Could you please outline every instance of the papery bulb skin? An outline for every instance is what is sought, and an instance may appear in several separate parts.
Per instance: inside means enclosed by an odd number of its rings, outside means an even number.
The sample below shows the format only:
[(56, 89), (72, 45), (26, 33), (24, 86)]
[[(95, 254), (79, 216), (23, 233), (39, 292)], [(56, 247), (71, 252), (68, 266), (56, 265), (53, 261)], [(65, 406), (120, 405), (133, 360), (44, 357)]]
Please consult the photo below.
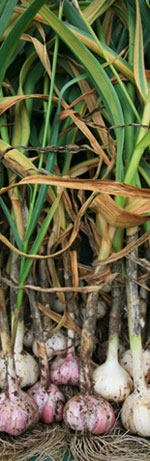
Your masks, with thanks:
[(35, 401), (38, 407), (39, 414), (39, 418), (40, 418), (42, 410), (44, 406), (47, 401), (47, 392), (45, 388), (41, 385), (40, 381), (39, 381), (27, 391), (28, 395)]
[(133, 383), (131, 378), (127, 372), (121, 367), (117, 360), (111, 360), (107, 359), (105, 363), (101, 365), (94, 370), (92, 378), (93, 378), (93, 385), (95, 392), (108, 400), (116, 402), (120, 402), (124, 401), (133, 389)]
[(27, 348), (31, 348), (33, 344), (34, 339), (34, 335), (32, 327), (31, 329), (27, 329), (26, 327), (24, 334), (23, 343)]
[(3, 392), (0, 396), (0, 431), (5, 432), (13, 436), (16, 436), (21, 434), (34, 425), (39, 422), (39, 415), (38, 408), (36, 404), (31, 397), (22, 391), (18, 387), (18, 390), (14, 392), (8, 392), (9, 396)]
[[(48, 359), (50, 360), (56, 355), (61, 355), (64, 351), (66, 347), (67, 343), (66, 338), (60, 330), (59, 332), (55, 333), (51, 338), (47, 339), (47, 334), (48, 333), (44, 332), (45, 345)], [(38, 350), (36, 341), (34, 341), (33, 346), (33, 351), (34, 355), (38, 357)]]
[(46, 391), (39, 381), (32, 388), (28, 390), (28, 393), (33, 399), (36, 403), (38, 407), (39, 411), (39, 418), (44, 422), (48, 424), (52, 423), (54, 421), (61, 421), (63, 418), (63, 410), (65, 399), (63, 395), (60, 391), (57, 386), (53, 385), (50, 385)]
[(58, 422), (62, 421), (63, 417), (63, 412), (65, 399), (62, 393), (58, 388), (57, 386), (51, 384), (48, 388), (47, 392), (48, 394), (48, 399), (42, 410), (41, 416), (41, 420), (46, 423), (48, 424), (52, 422), (54, 420)]
[[(16, 373), (18, 378), (18, 382), (21, 388), (32, 386), (37, 380), (39, 376), (39, 366), (38, 364), (32, 355), (24, 351), (20, 352), (18, 352), (14, 353), (14, 358)], [(0, 352), (0, 388), (3, 389), (6, 385), (6, 372), (5, 361), (3, 357), (2, 352)]]
[(64, 408), (64, 420), (67, 426), (76, 431), (83, 433), (87, 433), (89, 432), (96, 435), (104, 433), (109, 431), (113, 426), (115, 421), (115, 417), (114, 412), (110, 404), (102, 399), (95, 397), (91, 395), (84, 396), (80, 395), (79, 396), (75, 396), (67, 402)]
[(123, 426), (128, 430), (133, 433), (144, 437), (150, 437), (150, 390), (149, 386), (146, 390), (146, 387), (144, 391), (145, 392), (136, 390), (129, 396), (128, 396), (124, 403), (122, 407), (121, 414), (121, 418)]
[(32, 386), (37, 380), (39, 376), (39, 366), (34, 357), (30, 354), (25, 351), (21, 351), (23, 352), (18, 352), (14, 354), (14, 357), (16, 372), (18, 379), (19, 384), (21, 388)]
[(79, 359), (71, 354), (72, 353), (68, 353), (66, 357), (64, 358), (57, 357), (53, 362), (51, 366), (50, 372), (50, 376), (51, 382), (57, 385), (65, 384), (76, 385), (79, 383), (80, 369)]
[[(122, 366), (132, 377), (133, 375), (133, 364), (131, 350), (129, 349), (130, 350), (126, 350), (120, 359), (120, 362)], [(142, 351), (142, 363), (144, 374), (144, 376), (148, 376), (147, 375), (150, 371), (150, 350), (147, 349)]]

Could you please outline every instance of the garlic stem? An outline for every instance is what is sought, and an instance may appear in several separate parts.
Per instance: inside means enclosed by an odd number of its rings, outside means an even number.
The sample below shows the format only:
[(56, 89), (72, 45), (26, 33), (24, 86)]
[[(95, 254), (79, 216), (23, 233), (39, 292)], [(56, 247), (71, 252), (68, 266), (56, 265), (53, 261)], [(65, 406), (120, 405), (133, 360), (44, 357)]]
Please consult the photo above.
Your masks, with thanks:
[(12, 352), (10, 339), (9, 334), (9, 329), (7, 319), (7, 315), (6, 313), (5, 302), (2, 288), (0, 285), (0, 322), (1, 340), (4, 357), (11, 356), (12, 356)]
[(9, 328), (7, 319), (7, 315), (5, 306), (5, 302), (2, 288), (0, 286), (0, 324), (1, 336), (2, 348), (5, 361), (7, 378), (7, 382), (8, 390), (9, 394), (13, 392), (16, 392), (19, 388), (19, 387), (15, 370), (14, 360), (12, 350), (10, 338), (9, 333)]
[(114, 361), (118, 360), (118, 333), (114, 333), (109, 339), (108, 345), (108, 349), (107, 360)]
[[(132, 389), (132, 381), (130, 377), (126, 371), (121, 367), (118, 361), (119, 330), (120, 308), (120, 287), (116, 286), (116, 281), (113, 282), (114, 287), (112, 290), (112, 306), (110, 314), (109, 325), (109, 336), (108, 347), (107, 360), (101, 365), (94, 370), (93, 376), (94, 390), (103, 397), (109, 400), (120, 402), (124, 400), (130, 393)], [(120, 271), (121, 267), (120, 262), (117, 261), (113, 266), (113, 272)]]
[[(28, 291), (28, 295), (30, 304), (31, 311), (34, 324), (35, 339), (37, 344), (39, 361), (40, 365), (40, 373), (41, 371), (40, 380), (41, 386), (46, 387), (48, 386), (49, 374), (48, 360), (46, 350), (45, 344), (43, 336), (43, 331), (41, 319), (39, 309), (38, 311), (37, 303), (35, 299), (35, 295), (33, 291), (29, 289)], [(32, 278), (31, 273), (28, 277), (28, 282), (32, 284)]]
[[(140, 287), (140, 310), (141, 328), (141, 332), (143, 345), (144, 345), (146, 333), (149, 331), (149, 328), (147, 329), (148, 324), (149, 320), (149, 315), (146, 323), (147, 308), (148, 296), (148, 291), (146, 288), (142, 287)], [(149, 262), (150, 258), (150, 245), (149, 241), (147, 241), (145, 247), (145, 257)], [(147, 286), (147, 281), (144, 281), (144, 285)]]
[(21, 390), (18, 383), (16, 374), (15, 369), (12, 349), (10, 340), (8, 323), (4, 297), (3, 292), (0, 285), (0, 325), (2, 348), (5, 361), (6, 368), (7, 374), (7, 387), (5, 392), (1, 393), (0, 398), (0, 431), (5, 432), (12, 435), (18, 435), (22, 433), (34, 424), (38, 423), (39, 417), (38, 408), (34, 401), (25, 393)]
[[(39, 269), (40, 283), (42, 288), (48, 288), (49, 286), (47, 272), (46, 274), (47, 269), (46, 265), (46, 261), (41, 259), (39, 262)], [(41, 292), (41, 299), (43, 306), (44, 304), (46, 308), (50, 309), (50, 294), (46, 292)], [(44, 315), (43, 324), (44, 322), (44, 330), (48, 331), (49, 332), (51, 331), (53, 324), (52, 320), (48, 316)], [(40, 249), (40, 254), (43, 254), (44, 252), (44, 248), (42, 245)]]
[[(118, 360), (118, 356), (119, 336), (120, 314), (120, 307), (121, 289), (117, 284), (116, 279), (112, 284), (112, 292), (111, 297), (112, 303), (109, 320), (109, 333), (108, 352), (108, 356), (109, 358)], [(121, 273), (121, 262), (117, 261), (113, 264), (112, 268), (112, 272), (115, 273)]]
[[(138, 291), (138, 286), (136, 282), (137, 280), (137, 265), (132, 258), (133, 258), (135, 253), (137, 256), (137, 248), (130, 253), (131, 257), (127, 258), (126, 270), (127, 272), (126, 295), (127, 293), (128, 317), (128, 324), (129, 332), (130, 346), (132, 354), (133, 362), (133, 376), (134, 384), (135, 388), (146, 388), (146, 385), (144, 377), (144, 373), (142, 365), (142, 343), (141, 336), (140, 313), (140, 307)], [(127, 243), (132, 242), (137, 236), (135, 233), (135, 229), (127, 230)]]
[[(33, 385), (37, 381), (39, 374), (39, 369), (38, 365), (33, 356), (28, 353), (23, 351), (24, 329), (24, 297), (19, 311), (19, 315), (17, 327), (14, 348), (14, 354), (15, 368), (20, 387), (22, 388)], [(13, 332), (14, 318), (14, 314), (16, 306), (17, 298), (17, 294), (15, 290), (11, 289), (10, 303), (11, 309), (11, 327)], [(16, 255), (12, 254), (11, 261), (11, 277), (14, 279), (19, 280), (18, 259), (16, 259)], [(3, 388), (3, 382), (1, 379), (1, 384)]]
[[(24, 321), (19, 319), (17, 329), (14, 348), (14, 353), (18, 353), (22, 352), (23, 348), (23, 344), (24, 330)], [(21, 309), (22, 311), (22, 308)]]
[(93, 341), (96, 323), (96, 305), (98, 301), (98, 296), (99, 296), (97, 292), (93, 292), (88, 295), (86, 307), (85, 317), (83, 322), (83, 326), (81, 336), (80, 360), (81, 365), (80, 368), (80, 387), (81, 393), (87, 393), (87, 389), (91, 390), (90, 389), (91, 385), (90, 380), (91, 373), (90, 364), (90, 359), (92, 355), (93, 351)]

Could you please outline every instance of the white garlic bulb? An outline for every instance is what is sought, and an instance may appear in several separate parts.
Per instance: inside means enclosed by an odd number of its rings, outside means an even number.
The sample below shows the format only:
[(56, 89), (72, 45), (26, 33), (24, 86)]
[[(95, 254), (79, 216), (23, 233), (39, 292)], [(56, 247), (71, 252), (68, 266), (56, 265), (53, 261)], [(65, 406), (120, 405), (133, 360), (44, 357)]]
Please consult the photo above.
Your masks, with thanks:
[[(61, 331), (56, 332), (58, 333), (53, 334), (53, 336), (48, 339), (47, 338), (47, 334), (48, 333), (44, 332), (45, 345), (47, 354), (49, 360), (53, 358), (55, 355), (59, 355), (66, 351), (65, 350), (67, 346), (67, 340), (66, 338)], [(33, 351), (34, 355), (38, 357), (38, 350), (36, 341), (34, 341), (33, 346)]]
[[(34, 358), (29, 354), (28, 353), (23, 351), (24, 352), (18, 352), (14, 354), (14, 357), (16, 372), (18, 379), (19, 384), (21, 388), (25, 388), (24, 387), (33, 385), (37, 380), (39, 376), (39, 368), (38, 364)], [(6, 372), (5, 359), (4, 359), (2, 351), (0, 351), (0, 388), (4, 388), (6, 384)]]
[(14, 357), (16, 372), (18, 379), (19, 384), (21, 388), (28, 386), (28, 387), (31, 386), (36, 383), (37, 380), (39, 376), (39, 366), (34, 357), (30, 354), (25, 351), (21, 351), (23, 352), (18, 352), (14, 354)]
[(30, 329), (26, 328), (24, 332), (23, 344), (28, 348), (31, 348), (33, 344), (34, 338), (33, 328)]
[(138, 388), (130, 395), (127, 398), (123, 404), (121, 412), (121, 418), (123, 426), (128, 430), (135, 434), (145, 437), (150, 437), (150, 388), (145, 386), (144, 390)]
[(126, 398), (131, 392), (133, 388), (133, 383), (131, 378), (127, 372), (122, 368), (116, 358), (108, 357), (105, 363), (101, 365), (94, 370), (93, 376), (93, 380), (94, 388), (95, 392), (108, 400), (118, 402), (123, 402)]
[[(126, 350), (123, 354), (120, 359), (120, 363), (123, 368), (132, 376), (133, 376), (133, 362), (132, 357), (131, 350)], [(150, 371), (150, 350), (146, 349), (147, 350), (142, 350), (142, 363), (144, 375), (145, 377)]]

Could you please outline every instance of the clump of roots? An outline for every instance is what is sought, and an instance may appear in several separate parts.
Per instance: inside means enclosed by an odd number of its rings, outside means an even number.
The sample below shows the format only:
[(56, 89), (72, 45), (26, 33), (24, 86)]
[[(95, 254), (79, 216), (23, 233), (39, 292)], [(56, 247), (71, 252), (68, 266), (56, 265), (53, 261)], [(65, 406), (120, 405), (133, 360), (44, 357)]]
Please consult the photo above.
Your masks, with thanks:
[(129, 459), (135, 461), (147, 460), (150, 461), (150, 440), (140, 437), (131, 435), (129, 432), (125, 432), (121, 424), (118, 420), (117, 422), (112, 430), (109, 434), (105, 434), (101, 436), (94, 436), (90, 435), (86, 436), (72, 435), (70, 446), (71, 452), (75, 461), (110, 461), (110, 459), (113, 461), (128, 461)]
[(0, 447), (1, 459), (4, 461), (22, 461), (26, 461), (33, 457), (37, 457), (37, 461), (44, 461), (49, 456), (51, 457), (51, 461), (63, 461), (63, 453), (65, 453), (67, 449), (67, 442), (64, 429), (62, 425), (55, 424), (49, 425), (40, 423), (29, 431), (17, 437), (12, 437), (5, 434), (1, 433), (0, 442)]

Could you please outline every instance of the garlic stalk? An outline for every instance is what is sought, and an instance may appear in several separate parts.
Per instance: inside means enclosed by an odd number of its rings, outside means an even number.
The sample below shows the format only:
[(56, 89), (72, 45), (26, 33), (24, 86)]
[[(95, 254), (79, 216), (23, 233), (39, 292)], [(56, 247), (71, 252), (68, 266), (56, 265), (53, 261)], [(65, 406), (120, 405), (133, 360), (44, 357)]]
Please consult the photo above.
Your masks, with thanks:
[[(148, 291), (146, 288), (147, 284), (147, 282), (145, 279), (144, 283), (145, 287), (140, 286), (140, 312), (141, 326), (141, 330), (142, 342), (144, 346), (145, 340), (147, 340), (146, 336), (147, 330), (149, 333), (149, 325), (148, 325), (149, 319), (149, 315), (148, 318), (148, 322), (146, 322), (147, 313), (148, 295)], [(146, 241), (144, 252), (145, 257), (149, 262), (150, 258), (150, 243), (149, 239), (147, 243)], [(146, 229), (146, 226), (145, 227)]]
[[(47, 316), (44, 316), (44, 332), (43, 330), (44, 337), (47, 356), (49, 360), (53, 360), (51, 359), (56, 355), (60, 356), (65, 351), (66, 347), (66, 338), (63, 334), (61, 330), (55, 333), (52, 332), (52, 323), (51, 319)], [(45, 260), (41, 260), (39, 264), (39, 270), (40, 276), (41, 286), (45, 288), (49, 286), (48, 283), (46, 275), (46, 264)], [(51, 297), (50, 297), (49, 293), (41, 293), (41, 298), (42, 302), (46, 307), (50, 309), (50, 300), (55, 299)], [(33, 351), (35, 356), (38, 356), (38, 350), (36, 340), (33, 343)], [(52, 233), (51, 238), (54, 237)], [(53, 265), (51, 261), (52, 266), (53, 268)], [(50, 246), (50, 241), (49, 244)]]
[[(34, 323), (35, 338), (37, 343), (38, 353), (40, 366), (40, 370), (41, 374), (40, 379), (37, 383), (28, 390), (28, 394), (31, 396), (38, 406), (39, 414), (39, 418), (44, 422), (48, 424), (54, 421), (54, 420), (58, 421), (62, 420), (63, 416), (64, 397), (57, 387), (49, 383), (49, 375), (48, 360), (44, 341), (43, 334), (42, 325), (40, 315), (35, 298), (34, 294), (30, 289), (28, 293), (32, 315)], [(28, 278), (32, 283), (31, 274)]]
[(14, 436), (21, 434), (38, 422), (39, 418), (38, 408), (36, 404), (31, 397), (21, 390), (18, 383), (16, 374), (15, 369), (12, 350), (10, 341), (8, 324), (4, 298), (3, 292), (0, 286), (0, 326), (2, 347), (7, 373), (7, 385), (5, 391), (0, 394), (0, 431), (5, 432)]
[(74, 397), (68, 401), (64, 408), (64, 420), (67, 426), (68, 426), (72, 429), (82, 433), (89, 432), (93, 434), (101, 434), (110, 430), (114, 423), (115, 419), (113, 409), (109, 403), (101, 398), (93, 395), (92, 392), (91, 379), (90, 360), (93, 348), (93, 340), (95, 329), (96, 315), (95, 315), (98, 298), (98, 293), (89, 293), (87, 301), (86, 310), (81, 337), (80, 364), (80, 394)]
[[(137, 282), (137, 265), (133, 259), (135, 252), (137, 255), (137, 249), (131, 252), (131, 258), (129, 257), (126, 265), (127, 281), (126, 285), (127, 293), (128, 317), (128, 322), (130, 345), (133, 363), (133, 370), (134, 392), (128, 396), (123, 405), (121, 412), (121, 417), (122, 423), (125, 428), (133, 433), (146, 437), (150, 437), (150, 389), (145, 382), (142, 361), (142, 344), (141, 335), (140, 314), (138, 290)], [(128, 239), (128, 243), (134, 240), (136, 237), (132, 229), (127, 231)]]
[[(16, 335), (14, 351), (14, 359), (16, 372), (19, 384), (21, 388), (32, 386), (37, 380), (39, 375), (39, 368), (38, 364), (33, 356), (27, 352), (23, 350), (24, 323), (24, 321), (19, 318)], [(5, 363), (2, 350), (1, 352), (0, 350), (0, 387), (2, 390), (5, 386), (6, 380), (6, 370)]]
[(39, 368), (38, 364), (33, 356), (27, 352), (23, 350), (24, 325), (23, 315), (23, 307), (22, 307), (20, 312), (15, 341), (14, 350), (14, 356), (16, 371), (21, 388), (26, 387), (32, 386), (37, 380), (39, 376)]
[[(74, 339), (74, 331), (69, 329), (68, 331), (67, 348), (67, 352), (66, 357), (57, 357), (53, 362), (51, 366), (50, 372), (50, 376), (51, 380), (54, 384), (66, 384), (77, 385), (79, 381), (80, 370), (79, 361), (78, 357), (75, 356)], [(71, 282), (69, 273), (70, 265), (70, 261), (69, 254), (66, 252), (63, 257), (64, 267), (64, 277), (66, 286), (71, 286)], [(67, 311), (72, 319), (74, 320), (75, 316), (74, 313), (76, 308), (75, 301), (71, 292), (66, 294), (67, 307)], [(74, 271), (76, 266), (77, 268), (76, 251), (70, 253), (71, 260), (73, 265), (74, 260)]]
[[(68, 330), (68, 345), (66, 357), (57, 357), (53, 362), (50, 369), (50, 374), (51, 382), (57, 385), (65, 384), (76, 385), (79, 383), (80, 369), (79, 359), (75, 355), (74, 347), (72, 343), (73, 343), (74, 339), (74, 333), (72, 330)], [(74, 318), (73, 314), (69, 314), (73, 317)]]
[[(93, 341), (95, 332), (96, 320), (96, 308), (99, 296), (98, 292), (93, 292), (88, 295), (87, 299), (86, 308), (81, 337), (80, 360), (80, 394), (68, 401), (64, 408), (64, 419), (66, 424), (72, 429), (79, 431), (83, 433), (88, 431), (94, 434), (99, 434), (110, 431), (115, 421), (115, 417), (113, 409), (108, 402), (100, 397), (93, 395), (93, 391), (91, 383), (91, 366), (90, 361), (93, 351)], [(114, 230), (112, 227), (107, 225), (106, 221), (97, 213), (97, 218), (99, 218), (99, 230), (102, 237), (98, 259), (102, 260), (109, 255), (112, 239), (114, 234)], [(98, 266), (95, 270), (95, 276), (97, 276), (97, 272), (100, 272)]]
[[(37, 381), (39, 374), (39, 368), (38, 364), (33, 356), (27, 352), (23, 350), (24, 325), (23, 304), (22, 302), (21, 310), (19, 311), (19, 315), (17, 328), (14, 349), (14, 357), (16, 372), (18, 379), (20, 387), (22, 388), (33, 385)], [(17, 281), (19, 277), (18, 266), (18, 259), (15, 254), (11, 254), (11, 278)], [(6, 369), (4, 361), (2, 352), (0, 350), (0, 388), (3, 388), (5, 386), (6, 376)], [(13, 330), (13, 322), (17, 296), (15, 291), (11, 287), (10, 294), (11, 316), (11, 325)]]
[[(108, 400), (111, 400), (117, 402), (122, 402), (129, 395), (132, 390), (133, 386), (131, 378), (129, 375), (119, 363), (118, 360), (119, 333), (120, 307), (120, 302), (121, 292), (120, 288), (116, 286), (116, 280), (112, 286), (112, 304), (109, 322), (109, 333), (108, 350), (107, 359), (104, 364), (100, 365), (94, 370), (93, 377), (93, 383), (95, 392)], [(113, 266), (113, 272), (121, 272), (121, 264), (117, 261)]]

